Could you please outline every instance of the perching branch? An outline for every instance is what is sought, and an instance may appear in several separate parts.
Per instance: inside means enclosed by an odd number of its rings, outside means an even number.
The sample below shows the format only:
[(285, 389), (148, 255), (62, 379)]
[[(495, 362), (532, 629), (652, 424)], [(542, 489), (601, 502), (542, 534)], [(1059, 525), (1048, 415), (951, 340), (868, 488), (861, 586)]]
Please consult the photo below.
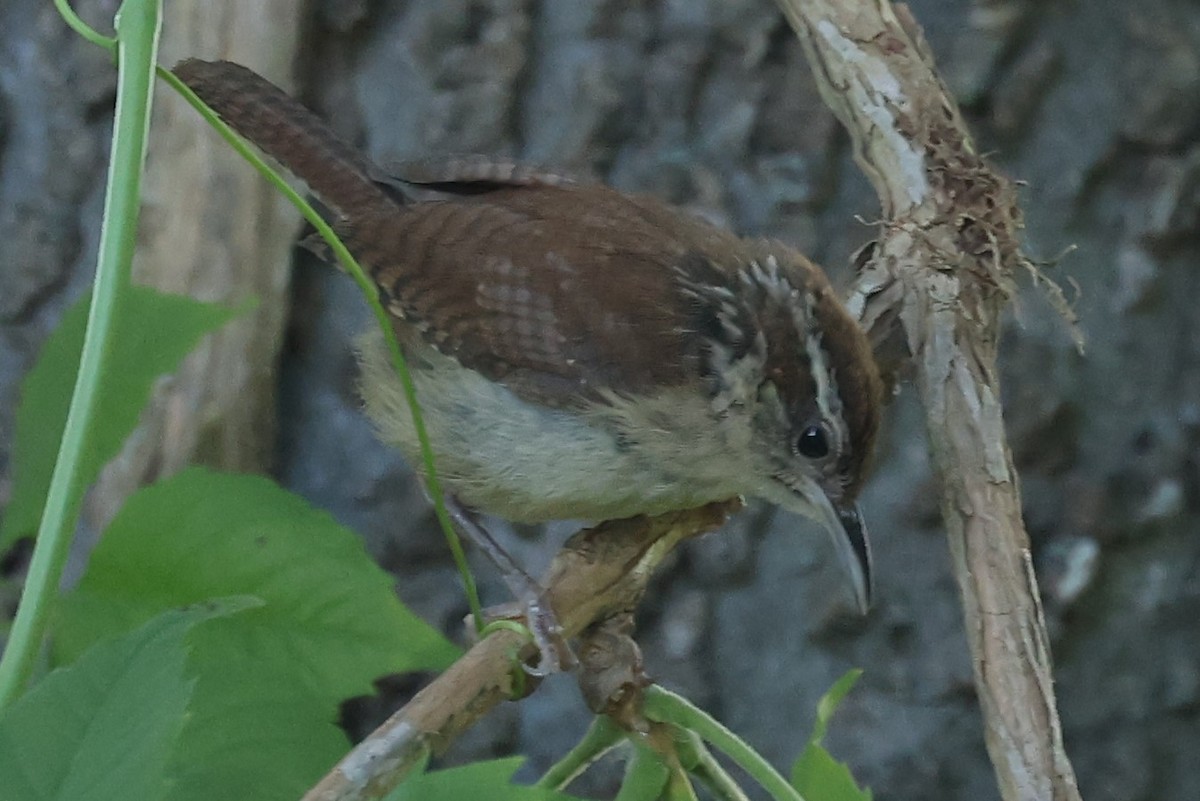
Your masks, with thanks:
[(976, 683), (985, 721), (987, 745), (1005, 801), (1077, 801), (1080, 797), (1064, 747), (1053, 689), (1048, 641), (1021, 512), (1017, 480), (1003, 427), (996, 362), (1000, 318), (1018, 267), (1029, 266), (1019, 247), (1020, 214), (1013, 185), (979, 157), (956, 105), (934, 70), (933, 59), (906, 7), (879, 0), (778, 0), (804, 47), (825, 100), (849, 131), (857, 161), (877, 191), (886, 221), (849, 300), (880, 352), (886, 375), (896, 373), (895, 353), (906, 350), (925, 411), (933, 459), (941, 484), (943, 514), (961, 594)]
[[(356, 747), (305, 797), (303, 801), (358, 801), (381, 798), (430, 753), (438, 753), (498, 703), (512, 696), (514, 658), (524, 660), (536, 656), (536, 648), (523, 634), (511, 629), (502, 629), (489, 634)], [(729, 514), (741, 507), (740, 501), (731, 501), (653, 518), (641, 517), (607, 523), (576, 533), (556, 556), (543, 581), (547, 598), (567, 638), (576, 637), (593, 625), (631, 610), (639, 600), (653, 572), (667, 554), (684, 540), (722, 525)]]

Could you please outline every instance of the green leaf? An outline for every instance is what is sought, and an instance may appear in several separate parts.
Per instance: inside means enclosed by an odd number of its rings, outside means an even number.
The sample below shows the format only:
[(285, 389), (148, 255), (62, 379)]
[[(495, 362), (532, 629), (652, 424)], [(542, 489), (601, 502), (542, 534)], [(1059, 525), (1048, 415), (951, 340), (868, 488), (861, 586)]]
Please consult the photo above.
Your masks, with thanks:
[(847, 765), (834, 759), (822, 745), (829, 721), (839, 705), (861, 676), (861, 669), (853, 669), (842, 676), (818, 702), (816, 721), (813, 732), (804, 750), (793, 766), (791, 783), (806, 801), (872, 801), (871, 790), (859, 788)]
[(539, 787), (512, 784), (512, 777), (524, 760), (523, 756), (473, 763), (465, 766), (421, 774), (413, 777), (395, 789), (386, 797), (385, 801), (462, 801), (466, 799), (485, 799), (489, 801), (572, 801), (573, 797), (557, 791)]
[(822, 743), (828, 727), (829, 722), (837, 708), (853, 688), (862, 675), (863, 670), (855, 668), (849, 671), (837, 680), (818, 702), (816, 719), (813, 733), (810, 738), (810, 744), (818, 745)]
[(186, 635), (198, 622), (245, 608), (249, 604), (232, 602), (187, 610), (165, 612), (134, 631), (91, 647), (71, 666), (54, 671), (0, 715), (0, 798), (4, 801), (105, 801), (159, 801), (166, 791), (168, 761), (182, 730), (194, 684), (185, 671)]
[(229, 595), (254, 595), (265, 605), (197, 631), (189, 667), (198, 678), (191, 716), (176, 753), (174, 799), (295, 799), (343, 754), (349, 743), (334, 723), (342, 699), (372, 692), (371, 681), (387, 673), (443, 668), (458, 655), (456, 649), (398, 602), (390, 579), (366, 554), (357, 536), (264, 478), (221, 474), (194, 467), (132, 497), (104, 535), (78, 588), (64, 600), (56, 641), (56, 659), (67, 660), (97, 638), (136, 626), (166, 608)]
[[(157, 377), (175, 370), (182, 359), (193, 349), (199, 338), (252, 306), (248, 303), (233, 309), (132, 285), (120, 299), (109, 374), (102, 377), (94, 428), (86, 448), (80, 493), (94, 480), (101, 467), (114, 457), (135, 426)], [(84, 296), (65, 313), (61, 323), (45, 344), (37, 363), (25, 378), (17, 412), (12, 455), (14, 481), (12, 497), (0, 528), (0, 553), (21, 537), (32, 536), (38, 525), (61, 440), (77, 372), (88, 313), (89, 296)]]
[(871, 801), (873, 796), (870, 790), (861, 788), (857, 785), (849, 768), (845, 763), (839, 762), (823, 747), (810, 744), (797, 762), (793, 772), (793, 784), (806, 801)]

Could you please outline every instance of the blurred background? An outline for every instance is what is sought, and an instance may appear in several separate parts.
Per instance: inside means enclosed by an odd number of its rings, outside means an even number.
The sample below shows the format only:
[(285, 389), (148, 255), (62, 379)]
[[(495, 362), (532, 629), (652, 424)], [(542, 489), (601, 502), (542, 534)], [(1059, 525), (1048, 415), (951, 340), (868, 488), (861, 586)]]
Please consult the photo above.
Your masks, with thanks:
[[(1076, 354), (1064, 325), (1034, 289), (1023, 288), (1001, 350), (1006, 414), (1051, 633), (1066, 743), (1088, 801), (1192, 801), (1200, 797), (1200, 150), (1200, 5), (1186, 1), (918, 0), (911, 4), (983, 150), (1023, 187), (1028, 253), (1058, 266), (1046, 268), (1076, 299), (1088, 353)], [(663, 197), (740, 232), (782, 238), (824, 263), (837, 285), (849, 285), (851, 254), (872, 237), (879, 207), (833, 117), (820, 102), (797, 42), (771, 0), (175, 0), (167, 4), (162, 63), (192, 55), (240, 60), (290, 89), (380, 162), (468, 152), (517, 158)], [(720, 532), (689, 545), (660, 575), (638, 618), (651, 675), (712, 711), (779, 765), (790, 764), (808, 734), (817, 698), (845, 670), (860, 665), (866, 673), (837, 716), (827, 744), (885, 799), (995, 799), (917, 399), (905, 388), (892, 403), (876, 472), (863, 499), (876, 547), (879, 602), (866, 619), (855, 616), (825, 536), (810, 523), (751, 507)], [(129, 490), (194, 460), (227, 469), (265, 471), (360, 533), (410, 606), (457, 638), (466, 606), (444, 546), (406, 464), (375, 442), (356, 395), (352, 337), (366, 326), (365, 309), (350, 281), (294, 247), (297, 218), (162, 87), (152, 134), (139, 271), (145, 281), (207, 299), (261, 298), (256, 312), (209, 341), (161, 391), (139, 432), (90, 497), (84, 529), (93, 539)], [(0, 2), (0, 507), (9, 489), (11, 432), (20, 381), (63, 309), (86, 289), (95, 256), (114, 84), (107, 57), (69, 33), (46, 0)], [(450, 762), (516, 751), (529, 756), (528, 776), (550, 764), (586, 726), (587, 714), (570, 677), (559, 677), (528, 700), (501, 708), (455, 746)], [(413, 692), (420, 676), (382, 680), (381, 697), (348, 704), (346, 725), (360, 734)], [(565, 531), (502, 530), (527, 565), (543, 565)], [(80, 0), (82, 16), (104, 30), (118, 3)], [(579, 791), (611, 794), (618, 772), (598, 771)], [(28, 553), (22, 546), (0, 561), (8, 579), (21, 575)], [(506, 601), (504, 589), (480, 563), (486, 600)], [(16, 601), (11, 579), (0, 600), (9, 615)]]

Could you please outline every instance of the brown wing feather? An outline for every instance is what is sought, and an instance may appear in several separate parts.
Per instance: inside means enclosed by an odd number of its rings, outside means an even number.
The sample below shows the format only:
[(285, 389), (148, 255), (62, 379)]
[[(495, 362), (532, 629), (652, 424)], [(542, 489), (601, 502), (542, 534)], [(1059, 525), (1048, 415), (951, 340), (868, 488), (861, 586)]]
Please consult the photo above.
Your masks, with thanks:
[[(234, 127), (288, 167), (339, 214), (338, 227), (357, 258), (371, 271), (391, 309), (405, 320), (396, 326), (405, 334), (413, 328), (448, 355), (528, 397), (563, 406), (595, 396), (598, 386), (629, 393), (697, 379), (701, 366), (694, 339), (682, 335), (697, 322), (686, 295), (672, 286), (681, 271), (707, 263), (727, 272), (738, 268), (738, 239), (651, 199), (626, 197), (604, 187), (577, 187), (559, 174), (475, 159), (412, 166), (407, 175), (387, 176), (304, 107), (257, 74), (235, 64), (189, 60), (177, 65), (175, 73)], [(439, 191), (444, 201), (408, 203), (415, 186)], [(661, 306), (647, 303), (646, 298), (663, 298)]]
[(390, 188), (406, 191), (415, 186), (429, 187), (452, 194), (473, 194), (505, 186), (560, 186), (577, 184), (576, 180), (565, 173), (541, 168), (534, 165), (473, 154), (459, 156), (421, 159), (385, 164), (374, 176), (378, 182)]
[[(674, 285), (688, 253), (697, 249), (728, 267), (738, 239), (650, 199), (626, 197), (606, 188), (522, 183), (517, 187), (457, 195), (443, 201), (415, 204), (399, 210), (385, 225), (370, 232), (351, 229), (352, 249), (360, 250), (390, 307), (429, 341), (467, 367), (510, 386), (521, 395), (558, 406), (594, 397), (598, 386), (629, 393), (698, 379), (701, 355), (684, 333), (694, 323), (686, 300)], [(664, 298), (662, 306), (647, 305), (645, 298)]]

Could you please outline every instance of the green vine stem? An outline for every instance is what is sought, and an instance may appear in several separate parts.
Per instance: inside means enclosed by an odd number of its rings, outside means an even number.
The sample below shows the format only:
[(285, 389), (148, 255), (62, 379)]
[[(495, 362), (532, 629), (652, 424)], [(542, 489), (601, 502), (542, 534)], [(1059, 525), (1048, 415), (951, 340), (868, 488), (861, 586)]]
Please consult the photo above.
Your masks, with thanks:
[(749, 801), (749, 798), (733, 778), (712, 754), (698, 734), (691, 730), (679, 728), (676, 733), (676, 748), (681, 761), (688, 770), (710, 789), (715, 797), (724, 801)]
[(664, 794), (665, 801), (700, 801), (687, 773), (679, 764), (668, 765), (668, 779)]
[(565, 790), (570, 783), (593, 764), (625, 739), (624, 733), (609, 717), (601, 715), (596, 717), (579, 743), (547, 770), (545, 774), (536, 783), (538, 787), (559, 791)]
[(620, 789), (614, 801), (657, 801), (665, 795), (670, 778), (670, 770), (657, 754), (646, 747), (635, 747), (633, 754), (626, 768), (625, 776)]
[[(44, 637), (49, 611), (58, 589), (80, 507), (83, 454), (93, 426), (101, 376), (105, 373), (121, 299), (129, 287), (140, 200), (140, 181), (145, 156), (156, 54), (161, 21), (159, 0), (125, 0), (115, 20), (118, 79), (115, 118), (98, 259), (90, 307), (77, 378), (22, 597), (0, 665), (0, 710), (9, 705), (27, 686)], [(111, 49), (113, 42), (86, 27), (63, 2), (56, 3), (70, 25), (92, 41)]]
[(102, 35), (89, 26), (75, 13), (68, 0), (54, 0), (56, 9), (65, 22), (79, 35), (86, 40), (115, 54), (119, 40)]
[(645, 689), (644, 704), (644, 714), (650, 720), (673, 724), (694, 731), (706, 741), (727, 755), (777, 801), (804, 801), (803, 797), (760, 755), (744, 741), (710, 715), (697, 707), (683, 697), (654, 685)]

